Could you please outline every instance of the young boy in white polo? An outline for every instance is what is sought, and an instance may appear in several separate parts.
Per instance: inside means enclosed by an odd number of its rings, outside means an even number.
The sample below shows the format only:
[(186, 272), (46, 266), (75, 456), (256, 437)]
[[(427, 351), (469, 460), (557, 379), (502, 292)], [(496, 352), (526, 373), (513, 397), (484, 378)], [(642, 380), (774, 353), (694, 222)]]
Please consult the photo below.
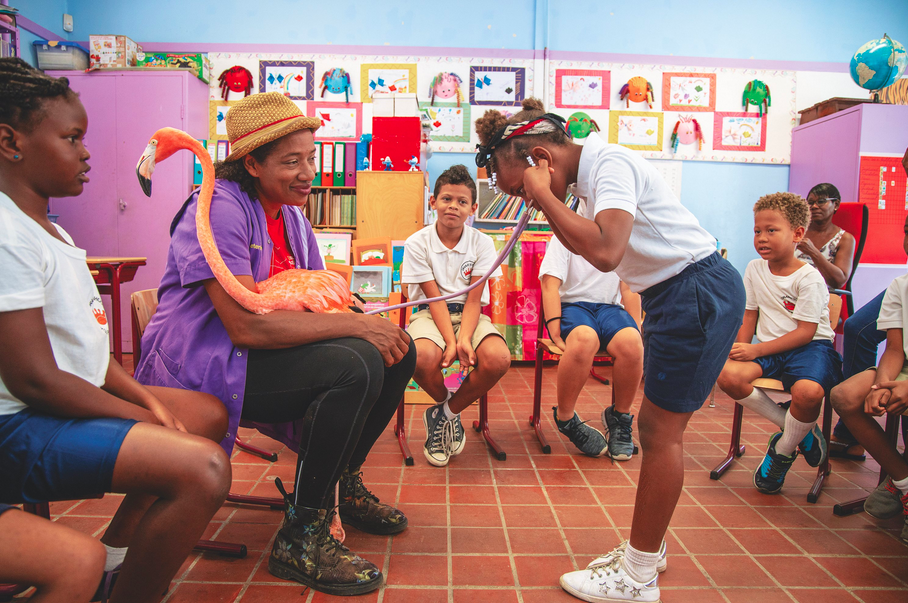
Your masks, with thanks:
[[(438, 403), (426, 410), (424, 420), (427, 436), (423, 451), (429, 463), (436, 466), (444, 466), (465, 447), (465, 434), (459, 415), (461, 411), (490, 390), (509, 369), (510, 352), (504, 339), (487, 316), (481, 315), (481, 307), (489, 304), (489, 287), (483, 286), (446, 301), (418, 305), (407, 329), (417, 348), (417, 365), (413, 380)], [(456, 164), (438, 176), (430, 204), (437, 212), (437, 221), (406, 239), (401, 275), (412, 301), (424, 300), (460, 291), (486, 274), (492, 267), (497, 255), (492, 238), (465, 224), (467, 218), (477, 209), (476, 186), (465, 166)], [(448, 392), (441, 370), (451, 365), (456, 358), (462, 366), (473, 369), (456, 392)], [(496, 267), (491, 277), (501, 276), (501, 269)]]

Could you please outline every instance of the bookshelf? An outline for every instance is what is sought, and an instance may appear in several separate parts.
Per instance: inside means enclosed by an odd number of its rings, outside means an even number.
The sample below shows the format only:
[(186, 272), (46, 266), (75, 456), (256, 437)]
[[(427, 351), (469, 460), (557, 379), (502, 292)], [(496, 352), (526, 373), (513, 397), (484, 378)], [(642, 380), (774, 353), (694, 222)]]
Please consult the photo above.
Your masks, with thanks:
[(327, 229), (343, 229), (356, 230), (357, 190), (355, 186), (350, 187), (342, 186), (313, 186), (306, 207), (305, 214), (314, 230)]
[[(493, 225), (515, 225), (526, 210), (524, 202), (521, 198), (501, 193), (495, 193), (491, 190), (488, 179), (479, 179), (478, 184), (478, 209), (473, 223)], [(541, 211), (531, 210), (535, 214), (530, 220), (529, 225), (549, 227)], [(580, 200), (569, 193), (565, 202), (572, 210), (576, 211)]]

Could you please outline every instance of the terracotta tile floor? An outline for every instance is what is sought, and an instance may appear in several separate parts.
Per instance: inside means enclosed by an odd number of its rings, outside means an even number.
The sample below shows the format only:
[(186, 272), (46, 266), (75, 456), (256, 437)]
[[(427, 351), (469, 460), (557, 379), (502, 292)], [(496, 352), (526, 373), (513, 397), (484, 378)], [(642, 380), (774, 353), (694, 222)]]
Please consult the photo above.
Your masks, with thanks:
[[(378, 592), (357, 600), (386, 603), (417, 602), (543, 602), (576, 601), (558, 588), (559, 574), (581, 567), (628, 536), (640, 459), (617, 463), (578, 456), (553, 427), (550, 408), (554, 403), (554, 368), (546, 369), (544, 384), (545, 429), (552, 445), (552, 455), (543, 455), (526, 420), (531, 412), (533, 368), (527, 365), (514, 367), (490, 394), (491, 431), (508, 454), (504, 463), (494, 459), (477, 433), (469, 429), (467, 449), (444, 469), (428, 466), (420, 448), (423, 435), (420, 406), (408, 406), (409, 439), (417, 464), (405, 468), (391, 429), (378, 442), (365, 469), (365, 482), (383, 501), (397, 504), (409, 516), (410, 529), (394, 537), (369, 536), (349, 529), (347, 545), (383, 568), (387, 584)], [(709, 480), (709, 470), (726, 454), (733, 403), (719, 391), (713, 409), (706, 406), (693, 417), (685, 439), (686, 485), (667, 537), (670, 562), (660, 581), (665, 602), (822, 601), (860, 601), (869, 602), (908, 601), (908, 548), (897, 539), (902, 521), (875, 522), (863, 514), (842, 518), (833, 516), (832, 504), (856, 498), (875, 486), (878, 467), (871, 459), (863, 463), (834, 460), (832, 473), (817, 504), (808, 504), (805, 497), (816, 472), (799, 460), (789, 476), (782, 496), (764, 496), (753, 490), (751, 476), (771, 433), (769, 423), (746, 413), (743, 438), (748, 452), (718, 481)], [(245, 559), (230, 559), (208, 554), (193, 554), (183, 566), (166, 601), (263, 603), (288, 601), (315, 602), (332, 599), (275, 578), (267, 572), (268, 551), (282, 516), (278, 511), (227, 504), (214, 518), (206, 536), (219, 540), (245, 543), (250, 551)], [(281, 454), (274, 464), (241, 451), (233, 454), (234, 492), (275, 496), (274, 476), (291, 482), (295, 455), (274, 442), (246, 430), (247, 441)], [(77, 529), (99, 536), (119, 501), (115, 495), (100, 500), (53, 504), (54, 518)], [(610, 388), (589, 379), (578, 403), (578, 413), (596, 425), (603, 402), (610, 400)], [(468, 427), (479, 414), (474, 407), (465, 412), (464, 423)]]

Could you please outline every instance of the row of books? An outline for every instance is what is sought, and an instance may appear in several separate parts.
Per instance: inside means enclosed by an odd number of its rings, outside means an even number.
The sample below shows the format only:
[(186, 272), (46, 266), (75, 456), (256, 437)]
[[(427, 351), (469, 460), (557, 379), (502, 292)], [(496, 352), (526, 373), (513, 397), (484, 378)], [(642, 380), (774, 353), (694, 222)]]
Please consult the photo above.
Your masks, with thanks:
[[(478, 221), (496, 220), (515, 221), (521, 218), (526, 208), (526, 203), (523, 198), (502, 193), (498, 193), (480, 212), (477, 218)], [(576, 211), (581, 200), (569, 193), (565, 202), (572, 211)], [(531, 209), (531, 221), (545, 221), (545, 215), (539, 210)]]
[(306, 211), (307, 218), (313, 226), (356, 226), (356, 195), (352, 193), (342, 193), (335, 191), (314, 189), (309, 196)]

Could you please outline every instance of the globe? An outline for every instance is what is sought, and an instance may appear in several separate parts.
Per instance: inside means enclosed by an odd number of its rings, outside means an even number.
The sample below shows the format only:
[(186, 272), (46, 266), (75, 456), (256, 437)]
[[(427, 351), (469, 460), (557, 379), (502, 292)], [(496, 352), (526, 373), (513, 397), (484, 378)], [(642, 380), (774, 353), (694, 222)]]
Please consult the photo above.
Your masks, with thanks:
[(905, 71), (908, 64), (908, 53), (903, 45), (884, 34), (883, 38), (870, 41), (860, 47), (851, 59), (850, 66), (851, 77), (861, 87), (871, 91), (875, 91), (890, 85), (896, 81)]

